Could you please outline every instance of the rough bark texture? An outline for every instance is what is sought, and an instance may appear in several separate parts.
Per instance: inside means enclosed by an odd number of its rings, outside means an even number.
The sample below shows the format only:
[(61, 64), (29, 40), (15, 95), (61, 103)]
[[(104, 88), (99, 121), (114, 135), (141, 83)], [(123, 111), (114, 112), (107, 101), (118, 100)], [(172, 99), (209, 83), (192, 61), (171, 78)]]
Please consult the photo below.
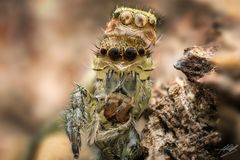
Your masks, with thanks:
[(212, 48), (193, 47), (185, 50), (183, 58), (180, 59), (174, 67), (180, 70), (186, 75), (188, 80), (177, 78), (173, 84), (167, 85), (159, 84), (155, 86), (151, 103), (151, 112), (149, 116), (149, 120), (143, 131), (144, 138), (143, 143), (149, 150), (149, 160), (160, 159), (179, 159), (183, 160), (192, 159), (217, 159), (219, 156), (216, 149), (217, 145), (221, 142), (221, 134), (217, 128), (218, 116), (216, 100), (216, 95), (197, 81), (206, 74), (210, 72), (215, 72), (215, 65), (209, 59), (213, 52)]

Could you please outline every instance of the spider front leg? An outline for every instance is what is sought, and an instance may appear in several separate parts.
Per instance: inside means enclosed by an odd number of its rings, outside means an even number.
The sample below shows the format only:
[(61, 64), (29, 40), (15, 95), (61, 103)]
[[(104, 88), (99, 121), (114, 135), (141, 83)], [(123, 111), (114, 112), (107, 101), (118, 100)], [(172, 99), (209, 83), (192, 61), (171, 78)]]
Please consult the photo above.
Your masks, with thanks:
[(148, 155), (148, 149), (146, 147), (142, 146), (140, 137), (135, 128), (133, 127), (132, 127), (129, 132), (129, 140), (125, 147), (124, 147), (121, 160), (136, 160), (145, 159)]
[(81, 147), (81, 136), (80, 131), (85, 129), (91, 121), (92, 119), (91, 115), (92, 116), (96, 106), (97, 101), (87, 90), (80, 86), (78, 84), (76, 88), (72, 93), (71, 96), (71, 100), (69, 106), (69, 107), (65, 112), (64, 116), (65, 122), (65, 129), (69, 139), (72, 145), (72, 151), (75, 159), (79, 159), (79, 151)]

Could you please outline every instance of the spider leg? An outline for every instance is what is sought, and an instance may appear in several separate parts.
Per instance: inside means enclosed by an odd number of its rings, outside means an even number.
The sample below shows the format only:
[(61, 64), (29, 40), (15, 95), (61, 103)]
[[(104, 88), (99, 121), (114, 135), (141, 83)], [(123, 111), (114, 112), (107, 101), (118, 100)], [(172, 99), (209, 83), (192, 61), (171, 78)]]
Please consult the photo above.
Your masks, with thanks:
[(91, 121), (92, 117), (92, 113), (95, 109), (96, 104), (97, 100), (85, 89), (81, 86), (77, 85), (76, 89), (72, 92), (71, 96), (71, 100), (69, 105), (65, 112), (64, 116), (65, 122), (65, 129), (72, 146), (72, 151), (75, 159), (79, 159), (79, 151), (81, 147), (81, 130), (84, 130), (86, 127)]
[(148, 151), (146, 147), (142, 146), (140, 137), (135, 128), (134, 127), (132, 128), (131, 129), (129, 133), (129, 141), (126, 145), (126, 146), (123, 151), (122, 155), (122, 159), (125, 160), (132, 160), (145, 159), (148, 155)]

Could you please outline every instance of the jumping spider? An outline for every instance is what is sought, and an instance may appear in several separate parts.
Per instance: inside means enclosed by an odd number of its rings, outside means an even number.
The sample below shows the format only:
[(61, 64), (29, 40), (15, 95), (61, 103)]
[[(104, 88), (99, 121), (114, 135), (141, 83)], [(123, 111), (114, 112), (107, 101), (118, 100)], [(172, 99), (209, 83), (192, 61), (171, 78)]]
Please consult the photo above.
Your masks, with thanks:
[(135, 122), (138, 121), (148, 106), (149, 99), (151, 95), (151, 85), (150, 74), (153, 68), (151, 53), (150, 48), (155, 44), (156, 38), (156, 17), (149, 12), (125, 7), (115, 9), (112, 18), (107, 25), (103, 38), (98, 45), (96, 55), (93, 64), (93, 69), (96, 73), (93, 94), (77, 84), (71, 95), (71, 100), (68, 108), (65, 113), (65, 126), (67, 134), (72, 145), (72, 151), (76, 160), (79, 156), (79, 152), (81, 145), (81, 131), (86, 131), (88, 138), (88, 145), (93, 148), (97, 148), (99, 152), (97, 159), (101, 160), (105, 159), (114, 160), (130, 160), (143, 159), (147, 157), (148, 153), (147, 149), (142, 145), (140, 136), (135, 127)]

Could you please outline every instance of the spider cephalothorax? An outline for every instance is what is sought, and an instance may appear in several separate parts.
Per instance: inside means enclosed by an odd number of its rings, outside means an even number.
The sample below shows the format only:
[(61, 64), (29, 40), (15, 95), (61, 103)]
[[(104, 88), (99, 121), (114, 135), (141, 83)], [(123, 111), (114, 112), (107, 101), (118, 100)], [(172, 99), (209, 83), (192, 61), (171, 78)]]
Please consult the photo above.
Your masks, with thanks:
[[(99, 49), (96, 57), (94, 63), (94, 68), (93, 68), (96, 72), (97, 83), (102, 83), (104, 90), (103, 97), (109, 96), (106, 102), (108, 105), (108, 113), (111, 111), (116, 113), (108, 114), (106, 115), (116, 115), (124, 113), (131, 113), (128, 111), (133, 109), (134, 117), (139, 117), (142, 113), (146, 107), (140, 106), (142, 102), (147, 103), (150, 95), (150, 92), (149, 92), (151, 84), (149, 80), (150, 75), (150, 71), (153, 71), (152, 65), (151, 52), (146, 44), (142, 39), (138, 37), (128, 36), (108, 36), (101, 41), (99, 45)], [(118, 107), (118, 110), (115, 109), (110, 109), (109, 102), (111, 99), (113, 93), (119, 97), (118, 99), (131, 99), (133, 106), (129, 104), (125, 104), (126, 111), (121, 107)], [(122, 106), (123, 102), (118, 100), (115, 104), (111, 103), (113, 108), (115, 108), (117, 102), (119, 106)], [(121, 123), (126, 121), (115, 121)], [(129, 119), (127, 118), (123, 118), (124, 120)], [(130, 117), (127, 114), (126, 117)]]
[(74, 155), (78, 158), (80, 143), (80, 129), (87, 131), (88, 141), (88, 146), (96, 146), (99, 150), (98, 159), (104, 159), (118, 160), (125, 159), (125, 160), (144, 159), (147, 155), (147, 151), (141, 144), (141, 140), (139, 134), (135, 128), (135, 123), (141, 116), (148, 106), (148, 102), (151, 94), (151, 87), (150, 74), (153, 69), (150, 47), (155, 43), (156, 37), (155, 28), (156, 24), (156, 20), (155, 16), (148, 12), (134, 9), (121, 7), (116, 10), (107, 26), (103, 39), (99, 42), (93, 64), (93, 69), (96, 73), (94, 92), (90, 93), (85, 89), (78, 85), (72, 95), (71, 107), (67, 110), (65, 118), (66, 122), (66, 130), (72, 145)]

